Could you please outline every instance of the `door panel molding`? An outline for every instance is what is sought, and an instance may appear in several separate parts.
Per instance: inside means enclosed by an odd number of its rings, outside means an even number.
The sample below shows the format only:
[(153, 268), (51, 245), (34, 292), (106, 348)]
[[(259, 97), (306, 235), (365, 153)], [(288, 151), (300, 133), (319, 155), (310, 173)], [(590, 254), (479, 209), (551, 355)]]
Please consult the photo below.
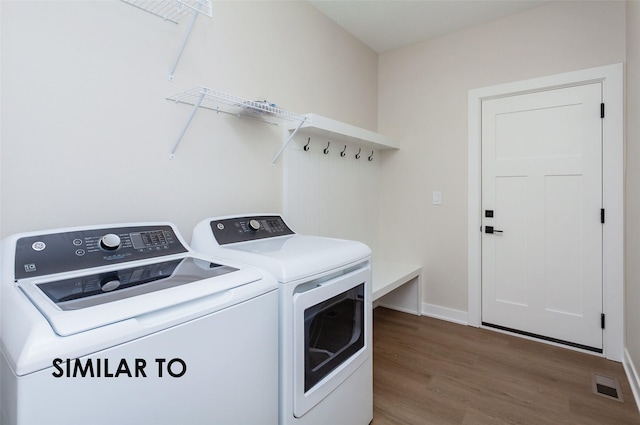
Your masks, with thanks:
[(607, 326), (604, 332), (604, 357), (622, 362), (624, 354), (624, 329), (623, 230), (624, 147), (623, 140), (623, 64), (615, 64), (606, 66), (488, 87), (470, 90), (468, 94), (468, 313), (468, 325), (481, 327), (481, 224), (481, 105), (483, 100), (537, 92), (598, 82), (602, 83), (603, 101), (606, 106), (606, 115), (603, 122), (603, 204), (606, 211), (607, 220), (603, 227), (603, 312), (607, 318)]

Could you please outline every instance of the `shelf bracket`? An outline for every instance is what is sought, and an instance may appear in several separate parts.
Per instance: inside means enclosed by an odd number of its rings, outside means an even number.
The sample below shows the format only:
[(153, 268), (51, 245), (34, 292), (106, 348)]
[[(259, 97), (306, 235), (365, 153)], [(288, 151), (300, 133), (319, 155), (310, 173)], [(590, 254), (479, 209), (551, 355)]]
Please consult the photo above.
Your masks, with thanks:
[(305, 121), (303, 118), (295, 129), (289, 136), (287, 140), (282, 146), (273, 159), (271, 163), (271, 167), (272, 167), (276, 164), (275, 163), (284, 150), (292, 140), (295, 135), (301, 127)]
[(205, 91), (203, 90), (200, 94), (197, 100), (194, 104), (193, 110), (191, 112), (184, 126), (171, 150), (170, 155), (169, 154), (170, 159), (175, 159), (175, 152), (185, 133), (195, 115), (203, 100), (205, 96)]
[(192, 30), (194, 26), (200, 12), (200, 3), (198, 3), (197, 11), (194, 12), (188, 27), (178, 51), (173, 63), (169, 71), (169, 80), (172, 81), (174, 80), (174, 73), (180, 58), (183, 52)]

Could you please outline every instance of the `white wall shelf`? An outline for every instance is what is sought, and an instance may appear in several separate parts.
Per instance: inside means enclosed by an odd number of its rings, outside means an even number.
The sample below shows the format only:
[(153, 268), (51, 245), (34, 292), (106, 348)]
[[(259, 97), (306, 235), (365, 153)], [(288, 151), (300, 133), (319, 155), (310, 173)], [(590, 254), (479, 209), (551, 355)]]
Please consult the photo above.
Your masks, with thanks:
[[(297, 126), (293, 129), (298, 129), (306, 121), (307, 117), (284, 110), (266, 101), (257, 101), (245, 99), (237, 96), (231, 95), (204, 87), (199, 87), (179, 93), (166, 99), (179, 103), (192, 105), (193, 109), (170, 153), (170, 158), (174, 159), (176, 150), (194, 116), (198, 109), (202, 108), (212, 110), (221, 113), (230, 114), (242, 118), (246, 118), (255, 119), (272, 125), (276, 125), (282, 120), (295, 122)], [(271, 164), (273, 164), (283, 149), (280, 150)], [(291, 139), (295, 134), (294, 130), (290, 137)]]
[[(342, 122), (328, 118), (315, 114), (305, 114), (306, 120), (300, 128), (300, 132), (302, 132), (327, 138), (347, 142), (352, 142), (361, 147), (376, 150), (396, 150), (400, 148), (389, 138), (383, 135)], [(291, 126), (290, 130), (295, 129)]]
[(150, 13), (167, 21), (177, 24), (185, 17), (191, 16), (191, 20), (169, 72), (169, 79), (173, 80), (174, 73), (180, 58), (187, 42), (196, 20), (201, 14), (212, 18), (212, 5), (211, 0), (122, 0), (122, 1), (146, 12)]

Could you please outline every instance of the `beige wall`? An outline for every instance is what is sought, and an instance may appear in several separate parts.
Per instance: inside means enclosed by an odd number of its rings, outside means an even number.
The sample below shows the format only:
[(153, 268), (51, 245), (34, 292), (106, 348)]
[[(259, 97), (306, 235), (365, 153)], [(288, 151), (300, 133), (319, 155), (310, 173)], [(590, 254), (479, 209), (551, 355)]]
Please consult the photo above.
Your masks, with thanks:
[(628, 353), (636, 368), (640, 365), (640, 337), (638, 333), (640, 329), (640, 261), (640, 201), (640, 119), (640, 54), (640, 1), (628, 1), (627, 6), (627, 52), (626, 75), (626, 199), (626, 277), (626, 344)]
[[(382, 256), (408, 259), (423, 264), (424, 303), (460, 311), (467, 311), (467, 93), (471, 89), (620, 62), (625, 60), (625, 2), (564, 2), (541, 7), (524, 13), (380, 55), (379, 62), (379, 132), (397, 139), (401, 149), (383, 158), (381, 195), (379, 244)], [(442, 191), (442, 205), (432, 205), (432, 191)]]
[(270, 162), (282, 142), (282, 126), (276, 127), (202, 110), (197, 113), (171, 162), (168, 154), (192, 107), (167, 102), (166, 97), (201, 85), (252, 100), (267, 99), (285, 109), (301, 114), (312, 112), (373, 130), (377, 127), (377, 54), (347, 33), (306, 2), (268, 1), (213, 1), (213, 18), (199, 17), (172, 81), (167, 80), (168, 71), (189, 21), (176, 26), (119, 1), (6, 1), (0, 2), (2, 51), (1, 132), (1, 236), (18, 232), (63, 226), (134, 221), (167, 220), (176, 222), (187, 239), (195, 222), (213, 215), (261, 211), (282, 211), (282, 160), (271, 169)]

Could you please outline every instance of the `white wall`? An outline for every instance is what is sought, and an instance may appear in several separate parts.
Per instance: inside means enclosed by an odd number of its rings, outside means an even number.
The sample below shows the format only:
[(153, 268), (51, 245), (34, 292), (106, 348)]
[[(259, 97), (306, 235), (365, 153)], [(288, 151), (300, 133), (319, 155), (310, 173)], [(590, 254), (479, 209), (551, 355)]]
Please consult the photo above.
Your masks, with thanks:
[(213, 1), (213, 19), (200, 16), (176, 70), (174, 83), (167, 80), (168, 71), (189, 22), (176, 26), (120, 1), (0, 1), (2, 51), (0, 236), (24, 231), (87, 224), (158, 220), (175, 221), (187, 239), (194, 224), (205, 217), (233, 213), (282, 210), (282, 160), (271, 169), (270, 162), (282, 142), (283, 129), (200, 109), (177, 150), (175, 160), (168, 160), (169, 151), (192, 108), (165, 100), (169, 96), (200, 85), (250, 99), (266, 99), (295, 113), (313, 112), (373, 130), (377, 127), (377, 55), (304, 1)]
[[(625, 2), (565, 2), (544, 6), (504, 19), (379, 55), (379, 132), (395, 139), (400, 147), (399, 151), (385, 154), (382, 161), (379, 247), (383, 256), (410, 259), (423, 265), (424, 303), (458, 311), (467, 311), (467, 93), (471, 89), (620, 62), (625, 60)], [(432, 205), (432, 191), (442, 191), (442, 205)]]
[[(640, 256), (640, 122), (640, 68), (640, 2), (634, 1), (627, 1), (627, 52), (626, 75), (626, 200), (626, 291), (625, 295), (626, 307), (626, 331), (627, 352), (636, 369), (640, 368), (640, 338), (638, 332), (640, 328), (640, 264), (638, 260)], [(640, 383), (635, 375), (636, 385)]]
[[(376, 150), (369, 162), (372, 150), (335, 136), (325, 137), (307, 133), (302, 129), (294, 138), (286, 152), (284, 210), (289, 223), (296, 232), (355, 240), (366, 243), (372, 250), (375, 258), (378, 250), (378, 223), (380, 151)], [(327, 155), (323, 152), (330, 141)], [(309, 149), (305, 152), (304, 147), (309, 141)], [(360, 151), (360, 159), (354, 156)], [(345, 156), (339, 154), (344, 150)]]

